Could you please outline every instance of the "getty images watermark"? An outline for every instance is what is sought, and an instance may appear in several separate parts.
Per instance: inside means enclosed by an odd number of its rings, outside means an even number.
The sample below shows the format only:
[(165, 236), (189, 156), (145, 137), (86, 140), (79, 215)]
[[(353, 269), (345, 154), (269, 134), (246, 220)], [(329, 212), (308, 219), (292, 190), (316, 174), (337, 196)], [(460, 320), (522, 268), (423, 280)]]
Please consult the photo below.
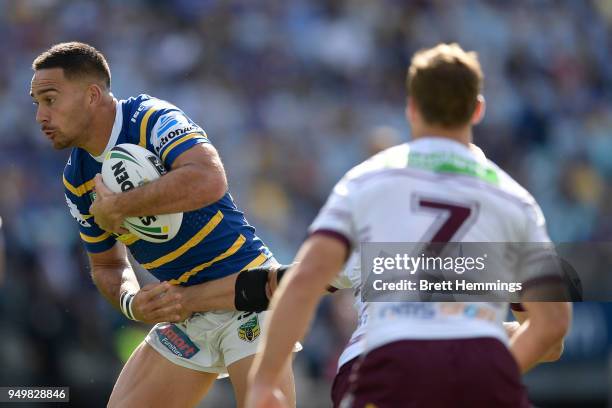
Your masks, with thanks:
[[(583, 282), (588, 275), (587, 283), (597, 278), (594, 274), (578, 274), (572, 264), (580, 264), (595, 255), (592, 247), (582, 251), (580, 256), (569, 262), (559, 254), (559, 247), (549, 243), (363, 243), (361, 247), (362, 301), (481, 301), (518, 302), (522, 300), (543, 301), (553, 301), (582, 300), (584, 289)], [(612, 245), (603, 245), (598, 251), (612, 260)], [(565, 247), (575, 254), (576, 245)], [(535, 298), (524, 299), (526, 292)], [(603, 297), (612, 297), (609, 290)], [(599, 295), (593, 295), (597, 300), (601, 300)], [(607, 288), (612, 289), (612, 280)], [(594, 273), (602, 269), (593, 269)]]
[[(399, 272), (410, 275), (426, 272), (430, 277), (432, 273), (453, 273), (459, 275), (475, 271), (486, 271), (487, 253), (477, 257), (467, 256), (443, 256), (421, 254), (416, 257), (406, 253), (391, 256), (377, 256), (372, 261), (372, 274), (381, 275), (387, 271), (392, 271), (394, 277)], [(443, 291), (463, 293), (474, 291), (480, 293), (484, 291), (506, 291), (511, 294), (522, 290), (522, 282), (504, 282), (499, 279), (493, 282), (475, 282), (464, 279), (453, 279), (431, 280), (423, 277), (416, 280), (404, 279), (387, 281), (382, 277), (373, 277), (372, 288), (377, 291)]]

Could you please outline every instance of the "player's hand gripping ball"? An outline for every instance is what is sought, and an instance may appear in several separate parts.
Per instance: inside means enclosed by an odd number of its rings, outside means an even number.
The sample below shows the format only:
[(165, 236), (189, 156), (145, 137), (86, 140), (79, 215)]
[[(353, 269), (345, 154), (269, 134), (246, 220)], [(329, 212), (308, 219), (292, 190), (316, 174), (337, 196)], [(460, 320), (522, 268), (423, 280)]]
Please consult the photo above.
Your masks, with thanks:
[[(101, 172), (104, 184), (114, 193), (125, 192), (157, 179), (167, 172), (161, 161), (155, 154), (140, 146), (133, 144), (119, 144), (112, 148), (106, 155), (103, 162)], [(182, 213), (151, 215), (136, 217), (127, 217), (122, 225), (131, 233), (143, 240), (156, 243), (162, 243), (171, 240), (179, 231), (183, 216)]]

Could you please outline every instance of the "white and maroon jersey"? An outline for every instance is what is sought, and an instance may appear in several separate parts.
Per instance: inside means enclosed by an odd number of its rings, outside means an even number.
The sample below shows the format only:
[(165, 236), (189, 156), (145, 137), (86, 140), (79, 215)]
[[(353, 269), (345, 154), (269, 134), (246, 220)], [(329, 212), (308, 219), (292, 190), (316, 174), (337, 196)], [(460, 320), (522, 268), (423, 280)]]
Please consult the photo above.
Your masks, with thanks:
[[(339, 182), (310, 228), (310, 233), (323, 232), (335, 234), (355, 251), (352, 257), (358, 256), (358, 249), (363, 242), (443, 242), (550, 243), (543, 215), (533, 197), (507, 174), (479, 152), (448, 138), (426, 137), (385, 150), (349, 171)], [(462, 302), (451, 303), (433, 302), (370, 302), (359, 307), (360, 311), (367, 309), (366, 338), (368, 350), (399, 339), (439, 339), (493, 337), (505, 343), (507, 339), (502, 323), (508, 311), (508, 303)], [(525, 282), (541, 277), (531, 270), (529, 275), (522, 274), (517, 262), (542, 255), (526, 251), (513, 257), (497, 257), (503, 264), (496, 264), (494, 268), (506, 281)]]
[(358, 251), (353, 251), (343, 270), (330, 285), (337, 289), (353, 289), (354, 301), (353, 306), (357, 314), (357, 325), (339, 358), (337, 367), (339, 368), (346, 363), (364, 352), (365, 348), (365, 337), (367, 325), (368, 314), (367, 310), (368, 304), (361, 301), (361, 270), (360, 255)]

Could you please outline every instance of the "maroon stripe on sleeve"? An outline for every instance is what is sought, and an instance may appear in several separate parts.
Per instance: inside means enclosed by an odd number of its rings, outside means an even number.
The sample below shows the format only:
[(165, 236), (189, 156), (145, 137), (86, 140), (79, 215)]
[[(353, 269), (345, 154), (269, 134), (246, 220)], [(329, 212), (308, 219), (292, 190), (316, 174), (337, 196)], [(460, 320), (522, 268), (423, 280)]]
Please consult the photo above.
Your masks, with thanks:
[(352, 246), (348, 237), (347, 237), (343, 234), (337, 231), (333, 230), (323, 229), (318, 229), (320, 230), (316, 230), (310, 234), (311, 236), (318, 235), (322, 235), (337, 239), (346, 245), (348, 251), (350, 251)]
[(318, 235), (322, 235), (336, 239), (343, 243), (346, 247), (347, 252), (346, 256), (347, 260), (351, 253), (352, 246), (350, 241), (348, 237), (338, 231), (326, 229), (319, 229), (312, 232), (310, 236)]
[(522, 303), (510, 303), (510, 308), (514, 311), (520, 312), (524, 312), (527, 310), (523, 307)]

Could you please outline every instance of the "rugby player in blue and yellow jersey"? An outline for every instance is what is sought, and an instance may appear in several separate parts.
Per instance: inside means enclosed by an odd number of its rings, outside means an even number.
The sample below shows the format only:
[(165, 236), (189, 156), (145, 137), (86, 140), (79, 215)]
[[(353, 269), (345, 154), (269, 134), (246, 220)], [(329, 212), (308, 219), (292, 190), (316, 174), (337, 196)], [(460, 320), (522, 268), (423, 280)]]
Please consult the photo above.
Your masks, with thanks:
[[(93, 280), (106, 299), (133, 319), (156, 324), (145, 340), (134, 352), (121, 373), (110, 397), (109, 406), (172, 406), (183, 407), (197, 405), (219, 374), (227, 372), (231, 379), (239, 406), (243, 405), (247, 374), (259, 341), (263, 314), (226, 311), (195, 313), (204, 291), (198, 290), (215, 281), (229, 283), (217, 286), (229, 288), (218, 303), (233, 305), (235, 274), (244, 269), (275, 263), (272, 255), (235, 205), (228, 191), (225, 173), (220, 158), (203, 129), (170, 103), (145, 95), (117, 101), (110, 92), (111, 74), (104, 56), (94, 48), (82, 43), (72, 42), (55, 45), (34, 59), (31, 93), (37, 106), (36, 119), (55, 149), (73, 148), (63, 175), (66, 199), (72, 216), (78, 221), (81, 238), (89, 254)], [(157, 154), (169, 172), (153, 182), (124, 193), (113, 194), (103, 183), (99, 174), (105, 153), (119, 143), (137, 144)], [(161, 244), (139, 240), (121, 227), (125, 217), (184, 212), (183, 222), (176, 238)], [(126, 247), (141, 265), (162, 282), (140, 288), (128, 261)], [(287, 365), (283, 390), (286, 395), (294, 396), (291, 367)]]

